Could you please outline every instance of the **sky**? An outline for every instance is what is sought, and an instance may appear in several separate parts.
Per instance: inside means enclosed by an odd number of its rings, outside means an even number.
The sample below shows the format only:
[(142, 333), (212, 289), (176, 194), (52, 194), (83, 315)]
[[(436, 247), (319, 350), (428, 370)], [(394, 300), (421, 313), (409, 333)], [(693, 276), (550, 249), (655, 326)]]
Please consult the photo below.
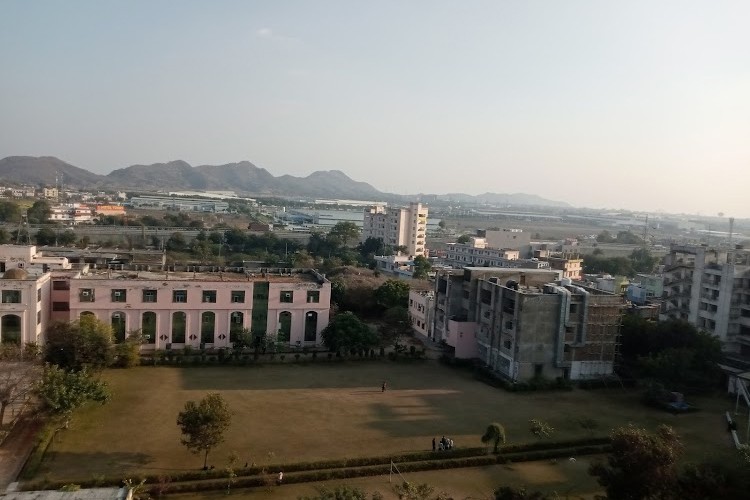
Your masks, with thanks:
[(513, 1), (328, 1), (128, 0), (56, 1), (0, 0), (0, 155), (53, 156), (100, 174), (133, 164), (147, 164), (182, 159), (194, 165), (249, 161), (277, 175), (305, 176), (316, 170), (341, 170), (354, 179), (392, 193), (531, 193), (579, 206), (750, 217), (750, 2), (745, 0)]

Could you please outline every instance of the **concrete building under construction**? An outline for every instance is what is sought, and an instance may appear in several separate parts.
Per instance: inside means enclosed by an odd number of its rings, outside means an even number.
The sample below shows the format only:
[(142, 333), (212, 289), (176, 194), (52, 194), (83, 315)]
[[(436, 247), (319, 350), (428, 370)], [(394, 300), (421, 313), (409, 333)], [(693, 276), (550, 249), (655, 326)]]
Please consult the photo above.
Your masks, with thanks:
[(513, 381), (522, 381), (538, 377), (580, 380), (612, 375), (618, 350), (618, 339), (624, 300), (620, 296), (576, 284), (565, 278), (558, 280), (559, 272), (545, 270), (465, 268), (462, 275), (446, 273), (438, 276), (436, 287), (436, 309), (434, 335), (454, 348), (456, 357), (476, 358), (501, 377)]

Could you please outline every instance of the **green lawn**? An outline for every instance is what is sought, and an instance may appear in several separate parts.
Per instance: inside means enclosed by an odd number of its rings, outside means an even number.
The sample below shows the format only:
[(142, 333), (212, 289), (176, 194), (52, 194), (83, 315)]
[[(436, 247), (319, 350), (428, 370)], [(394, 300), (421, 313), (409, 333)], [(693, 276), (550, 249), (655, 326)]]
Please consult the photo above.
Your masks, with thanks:
[[(260, 465), (359, 456), (370, 456), (429, 449), (433, 437), (450, 436), (458, 446), (480, 446), (479, 437), (489, 422), (498, 421), (505, 425), (509, 442), (527, 442), (535, 439), (528, 430), (529, 418), (546, 419), (556, 430), (554, 438), (562, 439), (587, 436), (593, 433), (581, 427), (581, 419), (593, 419), (597, 425), (594, 435), (607, 434), (611, 428), (632, 422), (652, 428), (663, 422), (674, 426), (686, 440), (688, 458), (695, 460), (708, 456), (726, 457), (732, 452), (722, 415), (733, 403), (725, 398), (693, 400), (703, 411), (676, 416), (641, 406), (636, 393), (619, 390), (556, 392), (513, 394), (475, 381), (468, 374), (433, 363), (407, 364), (376, 362), (370, 363), (293, 365), (252, 367), (169, 368), (151, 367), (106, 371), (104, 377), (112, 387), (113, 400), (105, 406), (89, 406), (75, 415), (71, 428), (58, 434), (37, 476), (73, 482), (99, 476), (137, 477), (140, 473), (155, 474), (198, 469), (203, 458), (189, 453), (181, 444), (175, 418), (187, 400), (197, 400), (213, 390), (222, 393), (235, 415), (225, 443), (209, 454), (209, 463), (224, 468), (228, 454), (234, 450), (240, 454), (240, 466), (246, 461)], [(389, 390), (382, 394), (379, 384), (387, 379)], [(437, 477), (451, 473), (440, 471)]]

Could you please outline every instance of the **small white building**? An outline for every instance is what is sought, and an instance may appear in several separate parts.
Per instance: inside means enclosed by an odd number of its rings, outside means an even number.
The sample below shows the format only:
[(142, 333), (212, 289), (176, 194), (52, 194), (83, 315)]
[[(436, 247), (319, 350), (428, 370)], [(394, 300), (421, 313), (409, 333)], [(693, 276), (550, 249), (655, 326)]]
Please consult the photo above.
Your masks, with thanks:
[(421, 291), (411, 290), (409, 296), (409, 315), (412, 328), (416, 333), (427, 339), (433, 340), (434, 297), (435, 298), (434, 291)]

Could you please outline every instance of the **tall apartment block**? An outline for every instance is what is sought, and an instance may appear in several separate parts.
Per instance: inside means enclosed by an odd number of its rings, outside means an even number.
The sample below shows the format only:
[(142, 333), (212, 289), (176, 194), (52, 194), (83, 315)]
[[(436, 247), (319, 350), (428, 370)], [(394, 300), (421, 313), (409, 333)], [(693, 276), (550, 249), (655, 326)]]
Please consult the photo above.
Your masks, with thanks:
[(665, 258), (665, 268), (663, 277), (664, 293), (661, 317), (685, 320), (697, 327), (718, 337), (722, 343), (723, 350), (730, 355), (737, 355), (750, 360), (750, 251), (739, 249), (718, 249), (705, 246), (679, 245), (672, 245), (669, 253)]
[(385, 244), (394, 248), (398, 246), (406, 247), (406, 254), (411, 257), (426, 256), (426, 233), (428, 208), (420, 203), (410, 203), (409, 207), (389, 207), (377, 206), (369, 207), (364, 210), (362, 241), (370, 237), (382, 239)]
[(517, 381), (540, 377), (577, 380), (607, 376), (613, 373), (616, 358), (620, 323), (625, 304), (620, 296), (572, 283), (570, 279), (555, 280), (560, 272), (546, 270), (465, 268), (462, 273), (441, 273), (436, 281), (436, 306), (434, 336), (455, 347), (455, 357), (475, 357), (502, 378)]

